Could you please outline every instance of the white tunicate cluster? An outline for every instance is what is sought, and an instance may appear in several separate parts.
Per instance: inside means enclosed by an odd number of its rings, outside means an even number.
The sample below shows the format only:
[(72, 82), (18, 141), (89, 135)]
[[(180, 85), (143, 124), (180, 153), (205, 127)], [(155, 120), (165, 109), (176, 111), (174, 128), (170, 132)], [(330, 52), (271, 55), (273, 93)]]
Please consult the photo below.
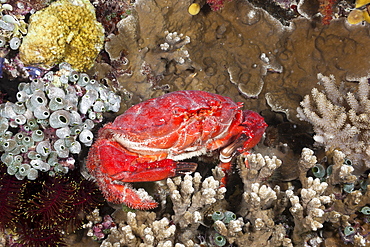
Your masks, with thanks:
[(18, 87), (19, 91), (16, 95), (17, 103), (7, 102), (0, 105), (0, 141), (1, 161), (6, 164), (8, 174), (14, 175), (20, 180), (26, 177), (31, 180), (36, 179), (39, 171), (47, 172), (51, 175), (58, 173), (66, 173), (74, 163), (72, 155), (80, 153), (82, 145), (88, 146), (92, 144), (94, 136), (92, 130), (97, 122), (101, 122), (103, 118), (103, 112), (110, 111), (117, 112), (120, 107), (120, 97), (103, 85), (83, 74), (79, 74), (72, 70), (68, 64), (61, 64), (59, 72), (47, 72), (43, 78), (36, 79), (29, 83), (20, 83)]
[[(24, 21), (24, 16), (10, 14), (13, 9), (12, 5), (7, 3), (1, 4), (0, 2), (0, 47), (8, 47), (12, 50), (17, 50), (21, 43), (22, 34), (23, 35), (27, 33), (26, 26), (28, 25)], [(5, 10), (7, 14), (2, 13)]]

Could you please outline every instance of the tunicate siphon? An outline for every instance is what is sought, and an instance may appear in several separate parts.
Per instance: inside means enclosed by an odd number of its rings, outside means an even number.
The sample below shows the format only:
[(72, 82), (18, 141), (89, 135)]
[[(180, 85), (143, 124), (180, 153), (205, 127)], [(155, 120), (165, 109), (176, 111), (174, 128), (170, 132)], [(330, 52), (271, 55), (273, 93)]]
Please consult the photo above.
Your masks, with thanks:
[(51, 151), (51, 145), (49, 141), (42, 141), (38, 143), (36, 147), (36, 152), (42, 155), (43, 156), (47, 156)]
[(68, 126), (70, 119), (70, 113), (65, 110), (59, 110), (54, 112), (50, 115), (50, 117), (49, 122), (51, 127), (54, 128), (60, 128)]
[(50, 114), (50, 113), (47, 107), (43, 105), (38, 106), (35, 110), (34, 113), (35, 118), (43, 120), (49, 118)]
[(14, 37), (9, 41), (9, 45), (12, 50), (17, 50), (19, 47), (21, 43), (21, 42), (20, 38), (16, 37)]
[(34, 141), (39, 142), (44, 140), (44, 132), (38, 129), (38, 130), (33, 131), (31, 136)]
[(79, 138), (79, 140), (86, 145), (89, 146), (92, 144), (93, 139), (93, 135), (91, 131), (87, 129), (85, 129), (80, 133)]
[(60, 128), (56, 130), (56, 136), (59, 138), (64, 138), (62, 139), (70, 137), (71, 133), (71, 131), (69, 127), (67, 125), (66, 127)]
[(63, 109), (64, 108), (66, 104), (65, 105), (65, 100), (63, 98), (59, 97), (55, 97), (51, 99), (49, 103), (49, 108), (51, 111), (55, 111), (61, 109)]
[(31, 137), (27, 136), (24, 136), (22, 139), (22, 144), (27, 147), (32, 147), (34, 145), (34, 141)]

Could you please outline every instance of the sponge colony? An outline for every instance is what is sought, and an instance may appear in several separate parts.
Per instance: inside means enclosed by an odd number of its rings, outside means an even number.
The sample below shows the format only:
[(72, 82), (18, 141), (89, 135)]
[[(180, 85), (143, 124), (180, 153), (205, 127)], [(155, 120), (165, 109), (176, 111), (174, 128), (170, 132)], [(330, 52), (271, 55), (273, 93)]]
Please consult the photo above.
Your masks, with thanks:
[(37, 12), (31, 16), (28, 33), (24, 38), (20, 50), (20, 58), (26, 65), (39, 66), (48, 69), (62, 62), (68, 62), (76, 71), (85, 71), (92, 66), (97, 55), (103, 47), (104, 39), (104, 30), (101, 24), (96, 21), (95, 12), (94, 8), (88, 0), (59, 0), (51, 4), (48, 7)]

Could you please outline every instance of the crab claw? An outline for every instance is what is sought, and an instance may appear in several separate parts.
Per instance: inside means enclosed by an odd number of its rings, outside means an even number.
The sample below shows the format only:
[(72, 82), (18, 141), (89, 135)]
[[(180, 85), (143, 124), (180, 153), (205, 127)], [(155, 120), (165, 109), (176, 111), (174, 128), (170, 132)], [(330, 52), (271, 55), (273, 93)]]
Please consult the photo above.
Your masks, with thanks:
[(109, 201), (116, 204), (124, 204), (129, 207), (134, 209), (145, 210), (156, 208), (158, 204), (143, 188), (137, 189), (132, 188), (130, 184), (126, 183), (115, 183), (108, 180), (100, 181), (97, 179), (100, 188), (103, 193), (104, 197)]
[(106, 199), (114, 203), (123, 203), (132, 208), (139, 209), (148, 209), (155, 208), (158, 204), (149, 196), (145, 190), (141, 189), (137, 190), (131, 187), (129, 183), (134, 182), (158, 181), (167, 178), (185, 174), (189, 172), (193, 172), (197, 167), (197, 163), (185, 162), (179, 162), (168, 159), (150, 162), (146, 161), (142, 162), (137, 154), (128, 151), (115, 141), (99, 138), (91, 148), (86, 165), (96, 179), (98, 184)]

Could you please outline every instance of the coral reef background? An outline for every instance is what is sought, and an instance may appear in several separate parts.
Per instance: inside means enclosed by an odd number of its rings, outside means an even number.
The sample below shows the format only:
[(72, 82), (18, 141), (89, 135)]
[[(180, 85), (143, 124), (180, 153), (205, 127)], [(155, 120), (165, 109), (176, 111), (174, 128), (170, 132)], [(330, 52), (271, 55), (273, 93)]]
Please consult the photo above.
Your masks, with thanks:
[[(369, 130), (370, 64), (367, 54), (369, 41), (368, 1), (298, 0), (244, 0), (222, 1), (113, 0), (45, 1), (1, 1), (0, 38), (1, 141), (0, 210), (0, 246), (177, 246), (344, 246), (370, 246)], [(269, 125), (264, 140), (248, 155), (235, 157), (235, 167), (226, 187), (219, 187), (220, 171), (216, 168), (217, 154), (191, 160), (200, 164), (197, 173), (154, 183), (136, 185), (145, 188), (162, 204), (153, 211), (137, 211), (104, 202), (92, 178), (87, 175), (83, 166), (88, 148), (99, 127), (136, 103), (177, 90), (202, 90), (231, 97), (235, 102), (243, 102), (245, 108), (261, 113)], [(24, 97), (31, 99), (42, 93), (51, 114), (60, 110), (49, 106), (55, 95), (50, 93), (51, 88), (65, 95), (75, 95), (68, 113), (78, 121), (51, 129), (45, 121), (29, 122), (26, 113), (16, 108)], [(21, 166), (16, 159), (41, 160), (35, 155), (36, 148), (44, 139), (28, 143), (19, 133), (32, 138), (33, 123), (45, 133), (51, 153), (43, 156), (41, 165)], [(60, 1), (68, 5), (57, 17), (49, 18)], [(192, 15), (187, 10), (194, 3), (199, 4), (200, 12)], [(30, 104), (23, 104), (33, 115), (38, 111)], [(13, 158), (14, 149), (7, 147), (15, 142), (19, 151)], [(63, 139), (63, 147), (54, 145), (58, 139)], [(38, 37), (44, 37), (43, 42), (37, 43)], [(57, 33), (49, 31), (57, 26)], [(90, 20), (85, 27), (83, 20)], [(40, 60), (40, 54), (47, 54)]]

